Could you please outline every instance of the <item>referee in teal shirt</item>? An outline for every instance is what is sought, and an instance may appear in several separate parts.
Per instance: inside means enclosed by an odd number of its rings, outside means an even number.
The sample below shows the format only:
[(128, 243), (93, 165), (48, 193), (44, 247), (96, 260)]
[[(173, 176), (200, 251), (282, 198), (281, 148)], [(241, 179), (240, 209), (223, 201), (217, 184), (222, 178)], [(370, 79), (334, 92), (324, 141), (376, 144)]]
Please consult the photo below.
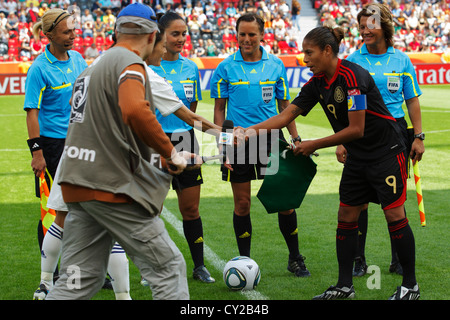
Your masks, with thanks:
[[(214, 73), (211, 80), (211, 97), (215, 99), (214, 123), (221, 126), (225, 119), (233, 121), (234, 126), (248, 127), (266, 120), (278, 113), (277, 106), (280, 111), (287, 107), (290, 98), (285, 67), (279, 58), (266, 52), (260, 44), (264, 36), (264, 20), (258, 15), (254, 13), (243, 14), (237, 21), (236, 26), (239, 50), (220, 63)], [(241, 164), (237, 159), (241, 160), (239, 149), (234, 153), (234, 159), (231, 165), (222, 166), (222, 179), (231, 182), (234, 200), (233, 225), (240, 255), (250, 256), (252, 229), (250, 216), (251, 180), (263, 178), (268, 155), (270, 151), (270, 133), (265, 140), (259, 138), (257, 150), (253, 149), (252, 141), (245, 146), (245, 163)], [(299, 253), (298, 239), (297, 218), (295, 210), (278, 213), (280, 231), (284, 237), (289, 250), (288, 270), (300, 278), (311, 275), (304, 263), (304, 257)], [(287, 128), (296, 145), (300, 143), (295, 122), (291, 122)], [(279, 137), (283, 139), (280, 130)], [(259, 155), (257, 160), (255, 154)]]
[[(24, 109), (27, 113), (26, 120), (29, 138), (28, 143), (32, 156), (31, 166), (35, 175), (36, 197), (40, 197), (39, 186), (39, 178), (42, 172), (46, 173), (47, 184), (50, 187), (63, 151), (71, 110), (70, 102), (73, 84), (80, 73), (86, 68), (87, 64), (79, 53), (71, 50), (76, 36), (74, 19), (68, 11), (54, 8), (46, 11), (41, 20), (33, 26), (33, 34), (37, 39), (42, 31), (50, 42), (43, 53), (39, 55), (28, 70), (25, 86), (25, 96)], [(57, 211), (55, 219), (48, 231), (44, 240), (42, 221), (39, 221), (38, 232), (38, 240), (42, 255), (41, 263), (41, 282), (34, 295), (35, 300), (45, 299), (50, 285), (53, 280), (51, 270), (48, 276), (43, 276), (44, 265), (42, 261), (59, 255), (61, 240), (66, 212)]]

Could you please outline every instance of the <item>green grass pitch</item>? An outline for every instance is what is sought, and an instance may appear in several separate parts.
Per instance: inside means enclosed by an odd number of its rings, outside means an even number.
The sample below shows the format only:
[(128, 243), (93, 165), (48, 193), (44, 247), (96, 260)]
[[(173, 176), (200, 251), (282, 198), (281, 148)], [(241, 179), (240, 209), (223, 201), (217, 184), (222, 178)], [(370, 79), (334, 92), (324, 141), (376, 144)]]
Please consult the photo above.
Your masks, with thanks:
[[(220, 180), (219, 166), (215, 164), (203, 165), (204, 184), (201, 191), (200, 213), (203, 221), (206, 250), (206, 265), (216, 280), (215, 284), (203, 284), (192, 279), (193, 265), (186, 242), (177, 225), (181, 219), (178, 209), (176, 195), (171, 189), (165, 203), (165, 208), (173, 214), (164, 216), (169, 233), (183, 253), (187, 264), (190, 292), (192, 300), (240, 300), (257, 299), (280, 300), (309, 300), (315, 295), (322, 293), (328, 286), (336, 283), (338, 270), (335, 249), (335, 232), (337, 224), (338, 188), (342, 166), (336, 160), (333, 148), (319, 150), (320, 156), (314, 159), (318, 166), (318, 172), (298, 212), (300, 252), (306, 257), (306, 264), (312, 275), (308, 278), (295, 278), (287, 269), (288, 251), (278, 227), (277, 216), (267, 214), (256, 196), (261, 181), (253, 182), (251, 215), (253, 224), (252, 255), (261, 268), (261, 282), (253, 294), (228, 291), (222, 279), (221, 264), (238, 255), (232, 224), (233, 199), (229, 184)], [(22, 96), (1, 96), (0, 101), (0, 127), (2, 131), (0, 143), (0, 175), (1, 179), (0, 206), (1, 227), (0, 240), (0, 300), (30, 300), (39, 283), (40, 271), (40, 255), (37, 242), (36, 231), (39, 215), (39, 201), (34, 196), (34, 182), (30, 165), (31, 158), (26, 143), (27, 135)], [(406, 210), (416, 240), (416, 272), (423, 300), (447, 300), (449, 296), (449, 229), (450, 185), (449, 174), (450, 150), (450, 86), (422, 86), (421, 102), (426, 151), (420, 165), (427, 226), (421, 228), (413, 178), (408, 179)], [(379, 271), (354, 280), (357, 300), (386, 300), (401, 283), (401, 277), (388, 272), (390, 257), (390, 245), (385, 219), (379, 206), (371, 204), (369, 208), (369, 224), (366, 251), (367, 263)], [(309, 139), (331, 134), (331, 129), (321, 108), (317, 107), (305, 118), (297, 118), (297, 127), (303, 139)], [(131, 295), (134, 300), (151, 299), (150, 290), (140, 285), (140, 276), (136, 267), (130, 261), (130, 275)], [(213, 118), (213, 102), (205, 90), (197, 111), (209, 120)], [(197, 136), (202, 145), (203, 154), (211, 155), (216, 152), (212, 138), (197, 131)], [(114, 300), (114, 293), (109, 290), (102, 290), (93, 298), (99, 300)], [(292, 97), (298, 93), (296, 89), (291, 92)], [(374, 281), (380, 285), (374, 288)]]

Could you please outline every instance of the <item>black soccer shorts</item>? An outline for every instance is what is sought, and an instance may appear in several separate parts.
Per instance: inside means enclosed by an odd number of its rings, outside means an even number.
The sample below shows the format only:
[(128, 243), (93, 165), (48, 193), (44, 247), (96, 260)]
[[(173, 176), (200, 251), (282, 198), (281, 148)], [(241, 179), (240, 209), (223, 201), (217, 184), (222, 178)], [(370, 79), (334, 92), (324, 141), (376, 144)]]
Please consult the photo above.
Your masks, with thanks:
[(383, 210), (394, 208), (400, 206), (405, 202), (406, 196), (406, 180), (407, 176), (406, 172), (405, 157), (403, 152), (378, 162), (364, 163), (357, 163), (353, 162), (345, 165), (342, 175), (339, 189), (341, 206), (358, 206), (370, 202), (381, 204)]

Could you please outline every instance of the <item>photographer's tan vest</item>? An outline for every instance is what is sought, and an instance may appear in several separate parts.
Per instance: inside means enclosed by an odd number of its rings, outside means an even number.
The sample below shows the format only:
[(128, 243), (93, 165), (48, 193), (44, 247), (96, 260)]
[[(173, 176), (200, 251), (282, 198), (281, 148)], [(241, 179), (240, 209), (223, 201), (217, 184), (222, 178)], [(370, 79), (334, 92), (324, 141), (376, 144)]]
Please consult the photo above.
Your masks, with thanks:
[[(118, 94), (119, 76), (126, 67), (133, 64), (141, 64), (146, 67), (143, 61), (138, 55), (123, 47), (115, 47), (110, 49), (92, 63), (78, 78), (74, 86), (72, 100), (72, 110), (65, 148), (64, 157), (61, 163), (59, 183), (65, 183), (113, 193), (127, 195), (147, 209), (153, 216), (159, 213), (169, 188), (171, 177), (154, 166), (159, 164), (159, 154), (142, 142), (123, 121), (120, 107), (118, 105)], [(145, 83), (146, 99), (151, 102), (151, 91), (149, 81), (147, 78)], [(153, 113), (155, 107), (150, 102)]]

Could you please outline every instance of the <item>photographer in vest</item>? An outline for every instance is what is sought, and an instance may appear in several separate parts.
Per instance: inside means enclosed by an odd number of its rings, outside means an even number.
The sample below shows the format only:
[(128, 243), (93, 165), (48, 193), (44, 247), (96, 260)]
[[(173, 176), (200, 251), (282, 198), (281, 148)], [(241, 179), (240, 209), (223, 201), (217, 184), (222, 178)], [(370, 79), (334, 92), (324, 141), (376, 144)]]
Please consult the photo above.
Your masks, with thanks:
[(135, 2), (124, 8), (118, 15), (116, 24), (117, 44), (94, 61), (77, 79), (72, 95), (72, 111), (63, 158), (60, 165), (60, 177), (58, 182), (61, 186), (63, 197), (70, 210), (66, 218), (61, 261), (61, 276), (46, 299), (91, 299), (102, 286), (111, 250), (115, 240), (119, 243), (150, 285), (153, 300), (189, 299), (189, 295), (186, 277), (186, 266), (183, 256), (170, 237), (159, 214), (171, 183), (171, 176), (156, 166), (160, 158), (170, 174), (180, 174), (186, 167), (187, 160), (195, 155), (186, 152), (177, 153), (155, 117), (150, 86), (144, 61), (153, 50), (158, 27), (154, 11), (149, 7)]

